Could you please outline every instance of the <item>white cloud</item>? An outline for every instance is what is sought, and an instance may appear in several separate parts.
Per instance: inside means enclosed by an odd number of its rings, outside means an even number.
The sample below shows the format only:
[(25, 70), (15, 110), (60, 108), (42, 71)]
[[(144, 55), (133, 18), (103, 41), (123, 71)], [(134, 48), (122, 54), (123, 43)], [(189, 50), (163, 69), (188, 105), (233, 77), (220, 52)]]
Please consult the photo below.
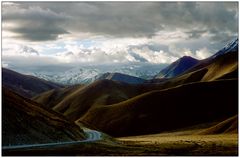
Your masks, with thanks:
[(196, 57), (199, 59), (204, 59), (212, 55), (206, 47), (204, 48), (203, 48), (199, 50), (196, 51)]
[(169, 53), (165, 52), (161, 50), (159, 52), (150, 50), (149, 48), (145, 46), (146, 47), (140, 48), (142, 49), (137, 48), (133, 48), (132, 51), (150, 63), (170, 63), (176, 60), (177, 58), (173, 56), (170, 56)]

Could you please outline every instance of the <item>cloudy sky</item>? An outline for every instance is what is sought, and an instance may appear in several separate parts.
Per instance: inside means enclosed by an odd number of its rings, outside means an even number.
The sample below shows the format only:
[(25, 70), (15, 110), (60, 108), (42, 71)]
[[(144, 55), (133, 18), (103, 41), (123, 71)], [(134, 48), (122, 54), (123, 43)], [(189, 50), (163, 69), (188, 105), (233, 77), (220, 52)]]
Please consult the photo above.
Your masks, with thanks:
[(139, 62), (159, 64), (162, 63), (170, 63), (182, 56), (189, 55), (199, 59), (204, 59), (214, 53), (228, 42), (238, 35), (238, 2), (132, 2), (90, 2), (86, 3), (82, 2), (44, 2), (38, 3), (34, 2), (30, 3), (19, 2), (15, 3), (11, 2), (2, 2), (2, 57), (4, 67), (10, 64), (29, 65), (39, 65), (79, 63), (116, 63)]

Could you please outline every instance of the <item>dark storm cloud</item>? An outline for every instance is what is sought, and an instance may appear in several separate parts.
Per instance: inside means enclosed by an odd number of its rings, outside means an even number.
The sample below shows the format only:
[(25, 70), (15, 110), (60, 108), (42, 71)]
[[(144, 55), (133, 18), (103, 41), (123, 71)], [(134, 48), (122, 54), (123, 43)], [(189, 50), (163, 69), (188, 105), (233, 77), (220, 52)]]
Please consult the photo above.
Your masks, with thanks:
[(9, 6), (3, 9), (2, 17), (3, 23), (10, 23), (14, 24), (7, 27), (3, 25), (3, 30), (7, 30), (19, 34), (13, 37), (16, 38), (20, 38), (31, 41), (38, 41), (53, 40), (57, 39), (59, 35), (69, 33), (61, 26), (67, 19), (66, 15), (61, 14), (57, 14), (54, 12), (48, 9), (43, 9), (37, 6), (33, 7), (23, 8), (17, 5), (18, 6), (14, 5), (13, 6)]
[[(188, 34), (189, 38), (199, 38), (205, 30), (210, 33), (209, 30), (214, 29), (218, 30), (215, 33), (211, 32), (213, 36), (217, 36), (223, 32), (228, 32), (229, 34), (236, 34), (238, 31), (238, 2), (90, 2), (86, 3), (80, 2), (73, 2), (69, 3), (59, 2), (28, 3), (19, 2), (17, 8), (21, 8), (14, 11), (11, 9), (3, 9), (3, 22), (12, 21), (20, 28), (11, 29), (11, 31), (22, 34), (22, 37), (34, 40), (39, 40), (56, 39), (58, 35), (68, 32), (86, 32), (96, 34), (105, 34), (120, 37), (136, 37), (143, 36), (150, 37), (154, 35), (159, 31), (173, 31), (177, 29), (182, 31)], [(31, 35), (34, 31), (33, 27), (38, 29), (40, 34)], [(34, 26), (33, 23), (39, 23), (43, 25)], [(50, 28), (47, 32), (45, 27)], [(27, 29), (18, 29), (23, 27)], [(55, 33), (51, 34), (54, 29)], [(219, 36), (220, 39), (225, 37)]]
[(49, 27), (44, 26), (40, 25), (35, 26), (33, 23), (29, 28), (28, 25), (20, 25), (22, 26), (15, 28), (11, 28), (7, 30), (20, 34), (17, 36), (15, 36), (15, 38), (19, 38), (32, 41), (40, 41), (53, 40), (57, 39), (59, 35), (63, 34), (67, 34), (69, 32), (67, 32), (63, 29), (56, 26), (54, 27), (49, 26)]

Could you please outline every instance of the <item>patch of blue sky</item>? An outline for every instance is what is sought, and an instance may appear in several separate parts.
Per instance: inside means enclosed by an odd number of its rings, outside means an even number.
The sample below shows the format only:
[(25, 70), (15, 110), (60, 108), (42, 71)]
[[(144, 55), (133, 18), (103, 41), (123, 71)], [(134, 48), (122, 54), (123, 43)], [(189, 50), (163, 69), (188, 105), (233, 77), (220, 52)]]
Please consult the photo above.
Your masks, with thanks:
[(85, 40), (81, 40), (77, 41), (78, 44), (83, 46), (85, 48), (89, 48), (97, 44), (96, 41), (89, 39), (83, 39)]
[(48, 55), (52, 55), (62, 52), (67, 51), (66, 47), (65, 49), (65, 45), (62, 41), (61, 43), (54, 44), (49, 46), (49, 45), (42, 46), (42, 49), (38, 52), (41, 54)]
[[(41, 51), (38, 52), (41, 54), (48, 55), (52, 55), (62, 52), (68, 51), (66, 47), (64, 46), (68, 45), (68, 43), (63, 41), (50, 45), (44, 45), (41, 50)], [(85, 49), (87, 49), (93, 47), (97, 47), (101, 46), (103, 40), (104, 42), (104, 39), (100, 38), (96, 38), (98, 39), (89, 39), (77, 40), (73, 41), (74, 45), (72, 46), (76, 45), (77, 46), (81, 46)]]

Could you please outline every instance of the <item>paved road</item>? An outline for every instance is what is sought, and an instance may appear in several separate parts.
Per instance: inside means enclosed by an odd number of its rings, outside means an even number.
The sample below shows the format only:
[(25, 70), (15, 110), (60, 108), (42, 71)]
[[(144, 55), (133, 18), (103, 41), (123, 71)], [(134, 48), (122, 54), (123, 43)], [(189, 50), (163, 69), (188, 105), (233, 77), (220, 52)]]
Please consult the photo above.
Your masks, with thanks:
[(79, 141), (63, 142), (54, 143), (40, 144), (21, 145), (11, 146), (3, 146), (2, 148), (3, 150), (12, 149), (20, 149), (36, 147), (49, 147), (59, 145), (65, 145), (81, 143), (92, 142), (97, 141), (102, 139), (102, 133), (95, 130), (92, 130), (87, 128), (83, 128), (84, 131), (86, 135), (87, 139)]

